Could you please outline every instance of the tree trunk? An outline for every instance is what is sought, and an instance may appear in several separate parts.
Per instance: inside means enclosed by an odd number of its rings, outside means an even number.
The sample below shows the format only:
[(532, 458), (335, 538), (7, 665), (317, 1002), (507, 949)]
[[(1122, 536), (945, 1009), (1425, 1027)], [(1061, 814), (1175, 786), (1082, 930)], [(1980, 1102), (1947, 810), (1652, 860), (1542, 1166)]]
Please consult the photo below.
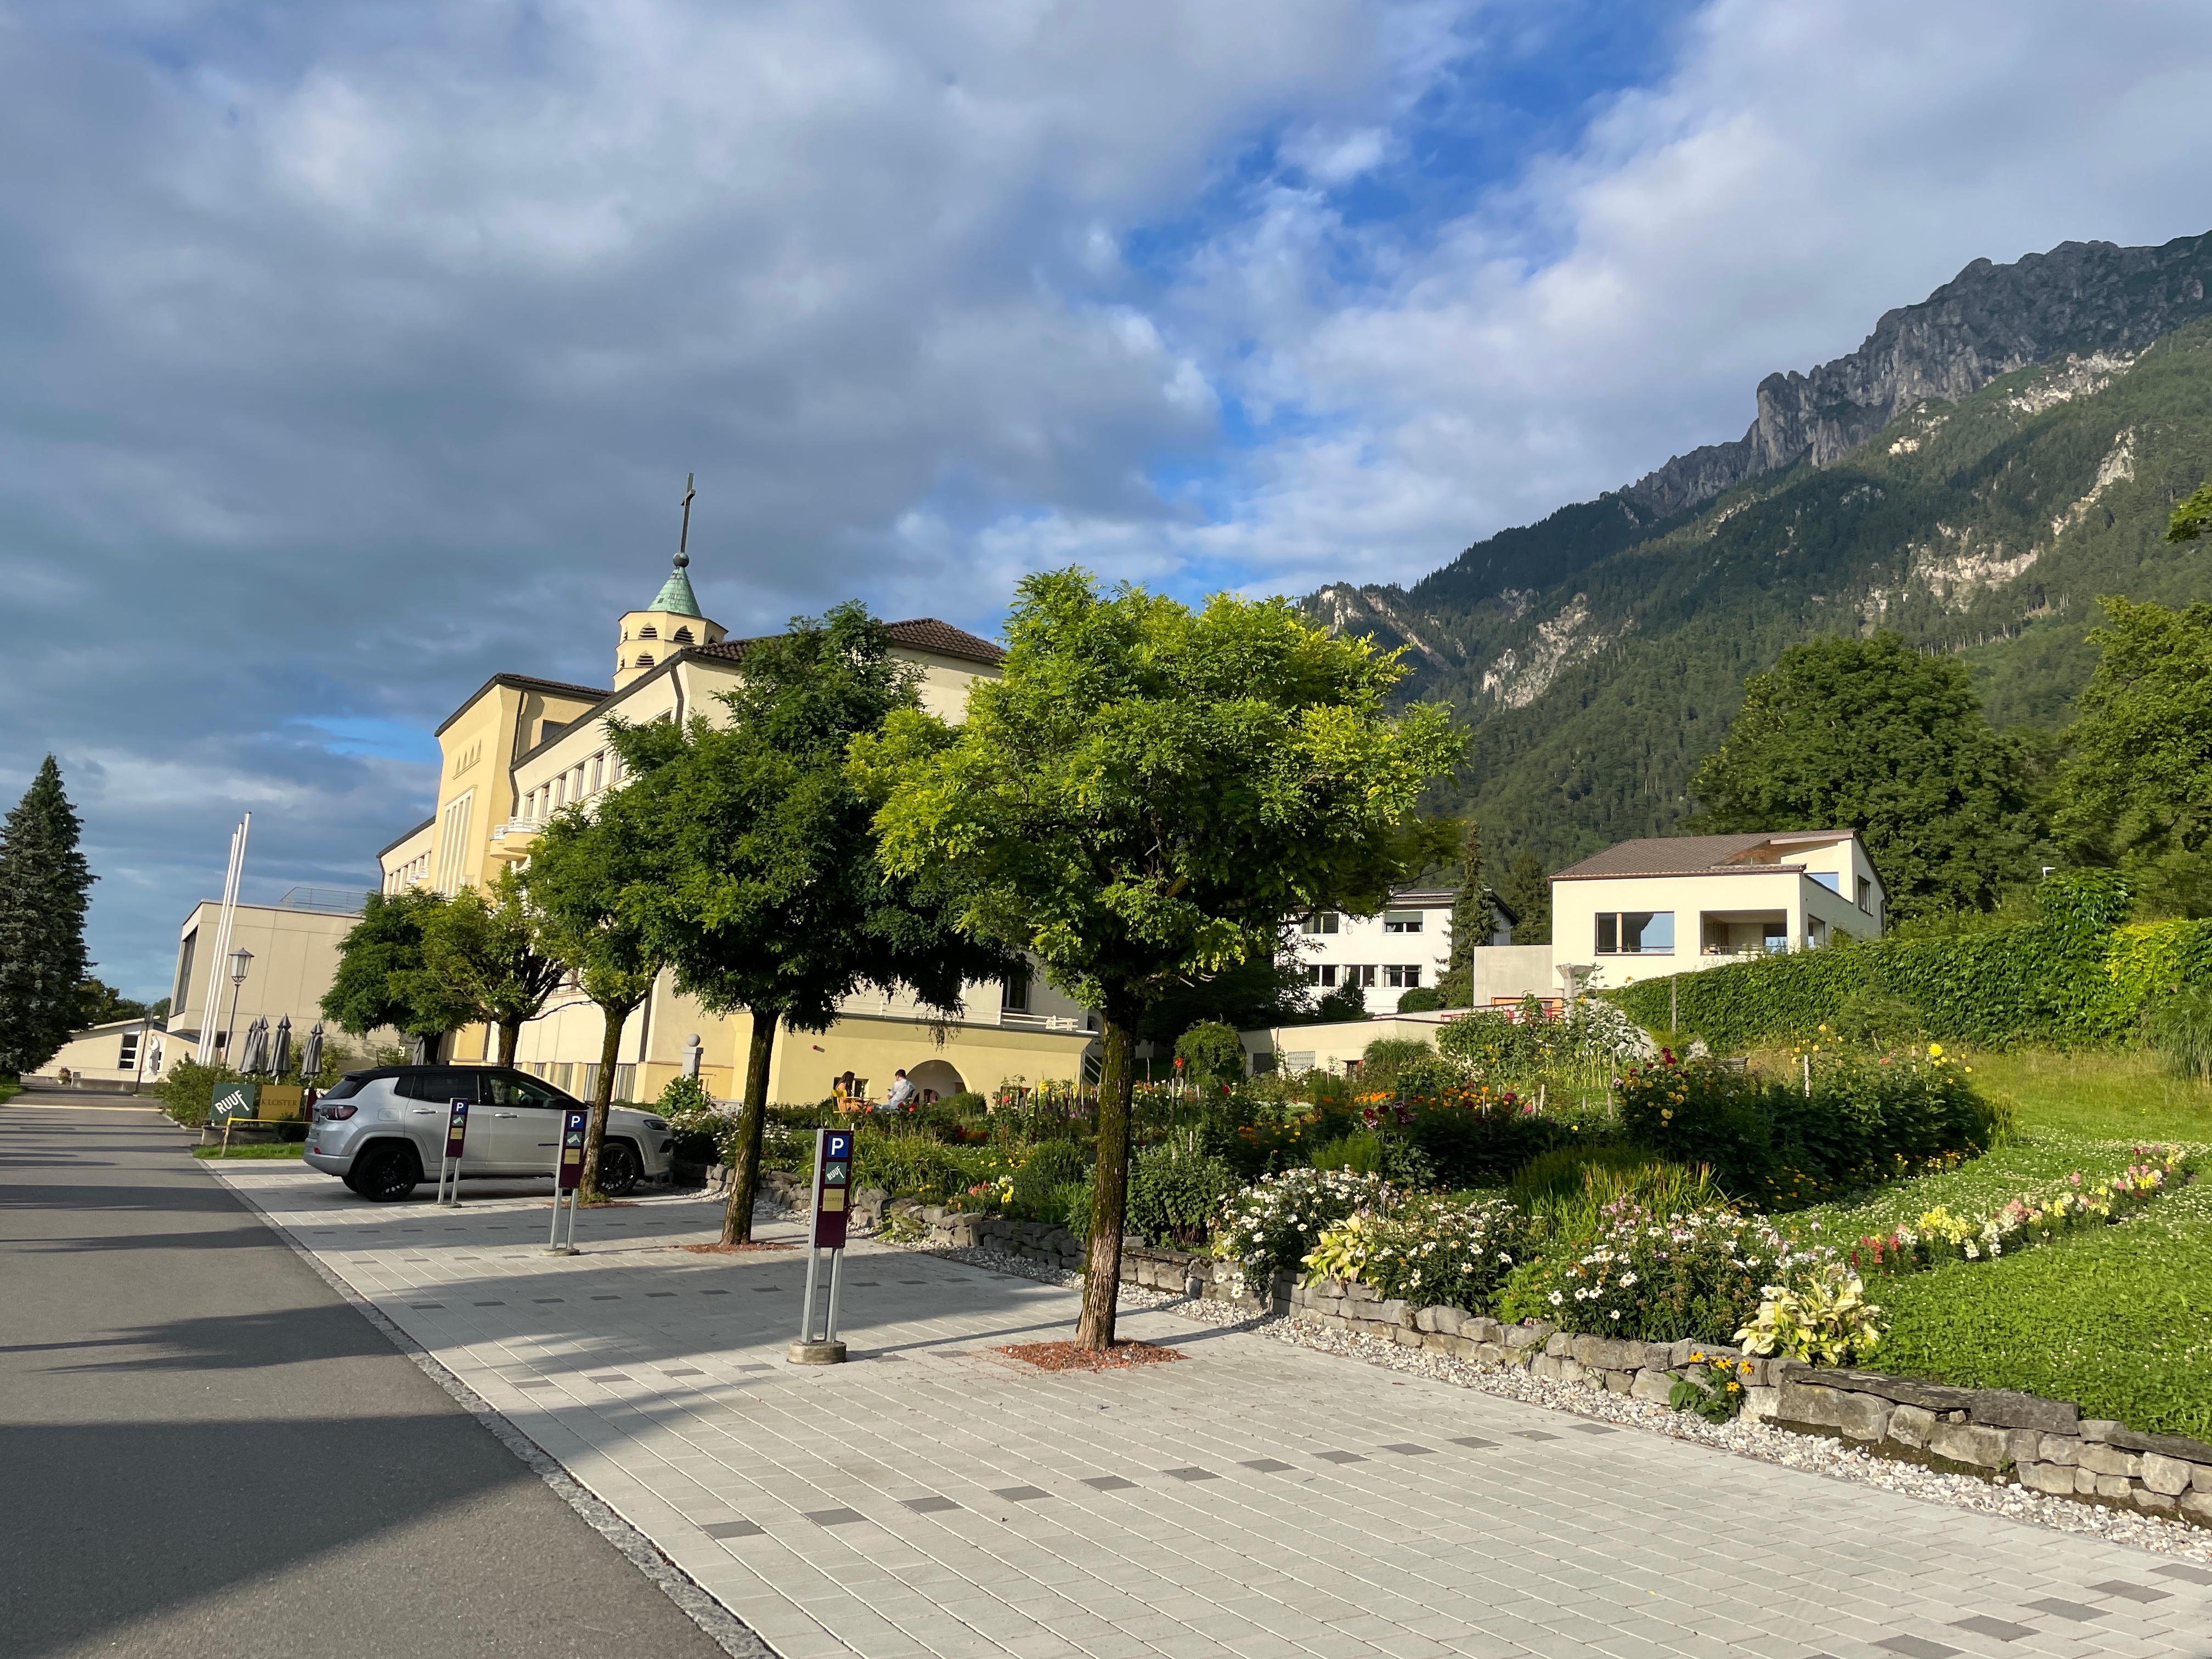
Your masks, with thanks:
[(517, 1018), (510, 1021), (501, 1021), (498, 1025), (498, 1063), (503, 1066), (511, 1066), (514, 1063), (515, 1050), (518, 1045), (520, 1030), (522, 1021)]
[(739, 1120), (725, 1157), (729, 1164), (729, 1195), (721, 1242), (726, 1245), (751, 1242), (752, 1212), (759, 1174), (770, 1064), (778, 1016), (774, 1012), (750, 1010), (751, 1027), (744, 1099)]
[(1082, 1348), (1103, 1351), (1114, 1343), (1127, 1188), (1135, 1018), (1109, 1006), (1103, 1014), (1103, 1061), (1097, 1089), (1097, 1163), (1085, 1285), (1076, 1342)]
[(605, 1024), (600, 1061), (593, 1090), (580, 1188), (586, 1200), (598, 1199), (600, 1158), (611, 1099), (613, 1080), (621, 1039), (629, 1016), (636, 1005), (635, 1001), (619, 1007), (605, 1004), (599, 1004)]

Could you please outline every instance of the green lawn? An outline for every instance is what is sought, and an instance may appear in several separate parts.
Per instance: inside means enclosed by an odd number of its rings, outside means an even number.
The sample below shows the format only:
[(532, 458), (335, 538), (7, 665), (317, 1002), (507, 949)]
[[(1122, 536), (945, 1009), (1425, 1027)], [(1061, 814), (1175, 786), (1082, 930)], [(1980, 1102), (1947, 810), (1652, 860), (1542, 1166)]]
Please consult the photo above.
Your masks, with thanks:
[(2007, 1144), (1959, 1169), (1891, 1186), (1852, 1204), (1825, 1206), (1787, 1218), (1785, 1224), (1820, 1224), (1826, 1239), (1841, 1246), (1942, 1206), (1962, 1216), (1982, 1216), (2019, 1192), (2047, 1189), (2078, 1170), (2085, 1177), (2113, 1174), (2133, 1160), (2135, 1146), (2154, 1141), (2192, 1146), (2206, 1167), (2194, 1182), (2170, 1192), (2120, 1225), (2069, 1234), (2051, 1243), (1993, 1261), (1955, 1262), (1924, 1273), (1869, 1281), (1869, 1294), (1890, 1316), (1890, 1334), (1869, 1363), (1881, 1370), (1966, 1386), (2012, 1388), (2080, 1404), (2086, 1416), (2114, 1418), (2140, 1430), (2212, 1438), (2212, 1089), (2171, 1078), (2147, 1054), (2027, 1052), (1967, 1056), (1984, 1090), (2009, 1097), (2017, 1109), (2017, 1131)]
[(226, 1150), (219, 1145), (193, 1147), (191, 1151), (194, 1158), (214, 1159), (278, 1159), (300, 1158), (305, 1151), (305, 1142), (237, 1144)]

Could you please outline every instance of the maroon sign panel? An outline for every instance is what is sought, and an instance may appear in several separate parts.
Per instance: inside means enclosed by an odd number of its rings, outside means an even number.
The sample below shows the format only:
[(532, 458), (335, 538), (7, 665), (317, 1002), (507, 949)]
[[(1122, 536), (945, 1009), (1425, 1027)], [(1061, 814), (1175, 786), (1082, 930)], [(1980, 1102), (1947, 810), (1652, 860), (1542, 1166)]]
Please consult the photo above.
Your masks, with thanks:
[(812, 1243), (816, 1249), (843, 1249), (847, 1241), (854, 1135), (849, 1130), (823, 1129), (817, 1132), (817, 1152), (814, 1202)]
[(451, 1103), (448, 1131), (445, 1153), (446, 1159), (459, 1161), (462, 1157), (465, 1134), (469, 1103), (457, 1098)]
[(574, 1191), (579, 1188), (581, 1180), (589, 1108), (576, 1108), (565, 1111), (557, 1173), (557, 1189), (562, 1192)]

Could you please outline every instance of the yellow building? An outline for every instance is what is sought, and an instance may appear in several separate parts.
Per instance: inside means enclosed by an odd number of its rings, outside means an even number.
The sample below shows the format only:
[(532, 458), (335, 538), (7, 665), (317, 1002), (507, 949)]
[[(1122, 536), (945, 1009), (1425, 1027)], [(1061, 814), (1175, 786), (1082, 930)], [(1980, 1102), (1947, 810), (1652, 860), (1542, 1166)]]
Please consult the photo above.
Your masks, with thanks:
[[(436, 729), (443, 762), (434, 812), (379, 854), (384, 891), (424, 884), (447, 893), (490, 882), (503, 866), (526, 862), (538, 831), (554, 811), (622, 785), (620, 763), (607, 739), (607, 720), (728, 720), (719, 694), (732, 687), (745, 646), (700, 611), (680, 550), (670, 576), (649, 605), (620, 617), (611, 690), (496, 672)], [(944, 1022), (906, 996), (856, 995), (826, 1032), (779, 1031), (769, 1094), (772, 1102), (818, 1102), (849, 1071), (880, 1101), (899, 1068), (921, 1090), (991, 1091), (1008, 1080), (1077, 1078), (1091, 1052), (1096, 1019), (1034, 975), (969, 987), (957, 1018)], [(717, 1098), (740, 1093), (750, 1018), (708, 1015), (665, 975), (623, 1033), (616, 1097), (649, 1101), (681, 1070), (696, 1036), (700, 1076)], [(950, 720), (963, 717), (969, 686), (999, 672), (1003, 653), (991, 642), (927, 617), (888, 624), (895, 656), (920, 668), (922, 705)], [(573, 989), (556, 996), (520, 1036), (517, 1063), (580, 1096), (593, 1085), (604, 1030), (599, 1011)], [(496, 1056), (495, 1031), (477, 1026), (455, 1034), (449, 1057), (469, 1061)]]

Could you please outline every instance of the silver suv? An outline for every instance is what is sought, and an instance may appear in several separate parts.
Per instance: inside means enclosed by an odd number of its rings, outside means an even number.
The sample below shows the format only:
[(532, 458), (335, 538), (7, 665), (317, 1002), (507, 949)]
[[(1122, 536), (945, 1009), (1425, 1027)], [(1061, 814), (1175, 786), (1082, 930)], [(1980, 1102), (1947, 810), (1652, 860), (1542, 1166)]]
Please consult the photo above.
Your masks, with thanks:
[[(564, 1111), (583, 1103), (517, 1069), (491, 1066), (420, 1066), (378, 1068), (346, 1073), (318, 1101), (303, 1157), (309, 1166), (341, 1177), (353, 1191), (383, 1202), (403, 1199), (441, 1166), (452, 1101), (471, 1103), (461, 1168), (462, 1177), (551, 1177)], [(628, 1193), (642, 1180), (664, 1180), (670, 1171), (672, 1133), (666, 1120), (634, 1109), (611, 1108), (600, 1161), (600, 1189), (611, 1196)]]

